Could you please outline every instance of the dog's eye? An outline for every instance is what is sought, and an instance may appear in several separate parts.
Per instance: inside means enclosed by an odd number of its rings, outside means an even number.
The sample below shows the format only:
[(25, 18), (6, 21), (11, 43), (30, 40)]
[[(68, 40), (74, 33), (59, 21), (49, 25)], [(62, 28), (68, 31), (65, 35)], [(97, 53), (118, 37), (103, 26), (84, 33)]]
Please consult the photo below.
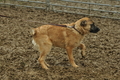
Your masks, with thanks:
[(87, 23), (86, 20), (83, 21), (79, 24), (84, 27), (88, 24)]

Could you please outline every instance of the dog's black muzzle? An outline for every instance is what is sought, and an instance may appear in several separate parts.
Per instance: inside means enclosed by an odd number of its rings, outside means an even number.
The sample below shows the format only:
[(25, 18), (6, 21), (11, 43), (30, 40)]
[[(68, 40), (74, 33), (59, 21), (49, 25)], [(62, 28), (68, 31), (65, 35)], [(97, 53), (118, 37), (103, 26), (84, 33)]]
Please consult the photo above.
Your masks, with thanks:
[(96, 33), (101, 30), (93, 24), (91, 24), (90, 32), (92, 33)]

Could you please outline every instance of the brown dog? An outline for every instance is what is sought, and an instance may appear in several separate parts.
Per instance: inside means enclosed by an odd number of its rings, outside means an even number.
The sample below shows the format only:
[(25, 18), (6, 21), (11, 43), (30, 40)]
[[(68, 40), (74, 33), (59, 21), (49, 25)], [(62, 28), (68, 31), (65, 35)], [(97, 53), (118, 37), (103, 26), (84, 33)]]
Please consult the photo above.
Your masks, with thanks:
[(85, 49), (86, 49), (85, 45), (81, 43), (81, 42), (85, 35), (86, 34), (90, 32), (95, 33), (97, 33), (100, 29), (94, 25), (94, 22), (90, 19), (86, 17), (84, 18), (83, 18), (79, 20), (74, 23), (61, 25), (44, 25), (37, 28), (32, 29), (33, 35), (33, 40), (32, 42), (40, 52), (40, 56), (39, 59), (38, 59), (42, 67), (42, 68), (47, 69), (49, 68), (46, 66), (50, 66), (45, 62), (45, 58), (47, 54), (51, 51), (52, 46), (56, 46), (58, 47), (65, 48), (67, 52), (69, 59), (70, 62), (73, 67), (77, 67), (79, 66), (75, 64), (73, 56), (72, 51), (74, 48), (78, 47), (82, 49), (81, 52), (82, 56), (85, 56)]

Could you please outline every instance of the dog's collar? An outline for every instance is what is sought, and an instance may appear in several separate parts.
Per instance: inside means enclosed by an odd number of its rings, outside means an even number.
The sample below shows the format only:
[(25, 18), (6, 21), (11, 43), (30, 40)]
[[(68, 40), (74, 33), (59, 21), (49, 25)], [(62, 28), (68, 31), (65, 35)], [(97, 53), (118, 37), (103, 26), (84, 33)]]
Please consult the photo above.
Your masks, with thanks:
[(67, 26), (68, 28), (72, 28), (78, 32), (80, 34), (82, 34), (80, 31), (75, 28), (75, 26)]

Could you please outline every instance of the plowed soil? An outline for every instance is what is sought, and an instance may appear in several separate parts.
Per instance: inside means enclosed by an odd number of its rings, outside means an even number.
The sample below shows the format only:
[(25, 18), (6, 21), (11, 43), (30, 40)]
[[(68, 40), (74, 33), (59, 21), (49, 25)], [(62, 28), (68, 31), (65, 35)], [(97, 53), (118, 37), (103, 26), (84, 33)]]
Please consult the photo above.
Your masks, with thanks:
[(0, 61), (0, 80), (120, 80), (120, 20), (115, 20), (100, 18), (91, 17), (91, 19), (96, 22), (94, 23), (102, 30), (96, 34), (91, 33), (87, 35), (83, 41), (85, 44), (87, 48), (86, 53), (86, 58), (83, 59), (80, 53), (76, 48), (73, 53), (74, 53), (75, 61), (79, 66), (78, 68), (73, 68), (70, 64), (65, 50), (57, 47), (53, 47), (52, 50), (49, 55), (48, 55), (46, 60), (48, 64), (50, 64), (49, 70), (45, 70), (41, 68), (40, 64), (38, 62), (39, 52), (33, 49), (32, 41), (30, 33), (30, 28), (34, 27), (38, 27), (44, 24), (51, 24), (49, 23), (61, 24), (74, 22), (84, 16), (74, 14), (60, 13), (55, 13), (51, 11), (39, 10), (34, 9), (22, 8), (9, 7), (1, 6), (0, 9)]

